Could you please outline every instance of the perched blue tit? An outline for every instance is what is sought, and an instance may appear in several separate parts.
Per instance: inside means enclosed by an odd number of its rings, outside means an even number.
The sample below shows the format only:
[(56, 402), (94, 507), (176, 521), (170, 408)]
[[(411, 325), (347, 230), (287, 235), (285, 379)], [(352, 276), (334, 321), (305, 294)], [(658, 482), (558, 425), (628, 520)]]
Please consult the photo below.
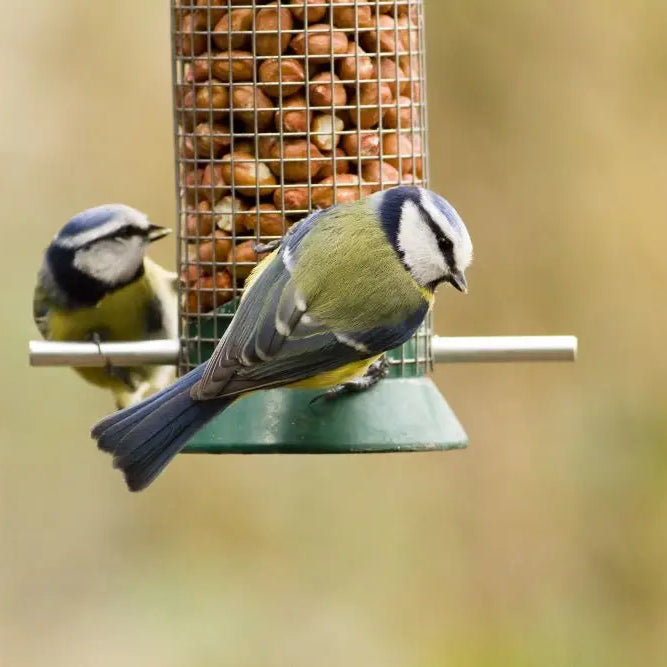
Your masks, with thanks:
[(357, 201), (318, 211), (291, 227), (281, 244), (250, 275), (238, 310), (209, 361), (178, 379), (174, 384), (139, 404), (105, 418), (91, 430), (101, 450), (112, 453), (114, 466), (122, 470), (129, 490), (136, 491), (146, 488), (198, 430), (238, 398), (256, 390), (281, 386), (331, 388), (358, 378), (386, 351), (401, 345), (415, 333), (432, 304), (435, 288), (445, 282), (463, 292), (467, 290), (464, 274), (472, 259), (472, 244), (465, 225), (453, 207), (439, 195), (419, 187), (400, 186)]
[[(170, 230), (151, 223), (144, 214), (126, 205), (110, 204), (83, 211), (69, 220), (53, 239), (46, 250), (34, 294), (33, 308), (35, 323), (45, 339), (57, 341), (127, 341), (177, 337), (177, 277), (144, 256), (148, 244), (165, 236)], [(88, 382), (112, 390), (118, 408), (123, 408), (135, 404), (174, 381), (176, 375), (174, 366), (153, 366), (122, 368), (108, 366), (104, 368), (77, 368), (77, 372)]]

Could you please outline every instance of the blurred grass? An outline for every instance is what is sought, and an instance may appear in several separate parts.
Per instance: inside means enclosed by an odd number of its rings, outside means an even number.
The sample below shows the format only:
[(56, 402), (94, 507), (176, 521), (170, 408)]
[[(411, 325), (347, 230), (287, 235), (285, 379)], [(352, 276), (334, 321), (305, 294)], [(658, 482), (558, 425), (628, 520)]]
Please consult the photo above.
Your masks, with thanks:
[[(467, 221), (477, 245), (468, 298), (444, 291), (437, 307), (437, 331), (446, 334), (575, 333), (581, 338), (578, 364), (439, 367), (435, 377), (470, 434), (471, 449), (458, 453), (338, 458), (181, 458), (148, 494), (131, 497), (87, 438), (88, 426), (111, 407), (108, 397), (85, 387), (66, 370), (27, 368), (26, 341), (36, 335), (30, 320), (31, 290), (41, 254), (52, 233), (75, 211), (105, 201), (127, 201), (169, 224), (174, 212), (167, 7), (152, 3), (29, 3), (1, 25), (0, 187), (3, 195), (2, 302), (5, 309), (0, 470), (0, 663), (15, 665), (344, 665), (664, 665), (667, 629), (667, 543), (665, 373), (666, 208), (667, 6), (654, 1), (587, 0), (577, 3), (464, 0), (427, 3), (432, 186), (452, 200)], [(156, 250), (156, 258), (169, 266), (173, 256), (171, 241)]]

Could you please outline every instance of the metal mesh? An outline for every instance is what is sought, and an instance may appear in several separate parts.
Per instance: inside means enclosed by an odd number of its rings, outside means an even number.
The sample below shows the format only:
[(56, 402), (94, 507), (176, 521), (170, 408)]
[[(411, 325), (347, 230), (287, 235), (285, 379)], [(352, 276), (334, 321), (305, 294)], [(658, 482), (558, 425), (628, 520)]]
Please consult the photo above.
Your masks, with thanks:
[[(179, 222), (179, 264), (182, 281), (180, 307), (181, 337), (185, 352), (179, 371), (184, 372), (205, 360), (231, 320), (245, 279), (259, 258), (253, 245), (281, 237), (292, 223), (314, 210), (360, 197), (399, 184), (427, 184), (426, 119), (423, 0), (296, 0), (277, 2), (225, 0), (172, 0), (172, 26), (176, 169)], [(422, 374), (431, 367), (431, 316), (411, 341), (389, 355), (395, 376)]]

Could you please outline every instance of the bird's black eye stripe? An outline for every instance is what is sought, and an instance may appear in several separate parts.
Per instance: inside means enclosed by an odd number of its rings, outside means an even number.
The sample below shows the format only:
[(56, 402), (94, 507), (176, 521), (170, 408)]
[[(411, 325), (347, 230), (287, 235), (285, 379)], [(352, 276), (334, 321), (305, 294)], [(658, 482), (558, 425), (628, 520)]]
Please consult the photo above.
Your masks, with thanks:
[(440, 252), (442, 253), (448, 266), (452, 272), (456, 271), (456, 261), (454, 255), (454, 249), (453, 242), (447, 237), (439, 226), (435, 222), (427, 211), (420, 205), (420, 210), (437, 241)]
[(117, 238), (129, 238), (134, 235), (139, 235), (139, 229), (128, 226), (125, 226), (120, 229), (113, 235)]
[(94, 239), (84, 245), (87, 247), (99, 243), (100, 241), (112, 239), (128, 239), (135, 236), (148, 237), (149, 230), (130, 225), (125, 225), (112, 232)]

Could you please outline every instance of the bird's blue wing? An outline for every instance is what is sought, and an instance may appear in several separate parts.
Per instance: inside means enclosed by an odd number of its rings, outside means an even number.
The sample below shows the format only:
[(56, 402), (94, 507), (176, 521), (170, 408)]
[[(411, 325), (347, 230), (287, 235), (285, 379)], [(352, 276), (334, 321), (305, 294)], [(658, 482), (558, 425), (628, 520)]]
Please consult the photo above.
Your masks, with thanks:
[(49, 339), (49, 327), (50, 301), (46, 291), (38, 281), (33, 294), (33, 319), (37, 327), (41, 334), (45, 339)]
[(353, 362), (373, 357), (406, 341), (416, 330), (426, 314), (429, 305), (426, 300), (407, 318), (395, 325), (379, 327), (362, 333), (331, 330), (309, 317), (307, 304), (292, 280), (289, 268), (298, 255), (300, 243), (325, 211), (319, 211), (303, 221), (286, 235), (283, 244), (247, 292), (232, 322), (208, 363), (203, 377), (192, 390), (193, 397), (203, 400), (233, 395), (254, 389), (294, 383)]

